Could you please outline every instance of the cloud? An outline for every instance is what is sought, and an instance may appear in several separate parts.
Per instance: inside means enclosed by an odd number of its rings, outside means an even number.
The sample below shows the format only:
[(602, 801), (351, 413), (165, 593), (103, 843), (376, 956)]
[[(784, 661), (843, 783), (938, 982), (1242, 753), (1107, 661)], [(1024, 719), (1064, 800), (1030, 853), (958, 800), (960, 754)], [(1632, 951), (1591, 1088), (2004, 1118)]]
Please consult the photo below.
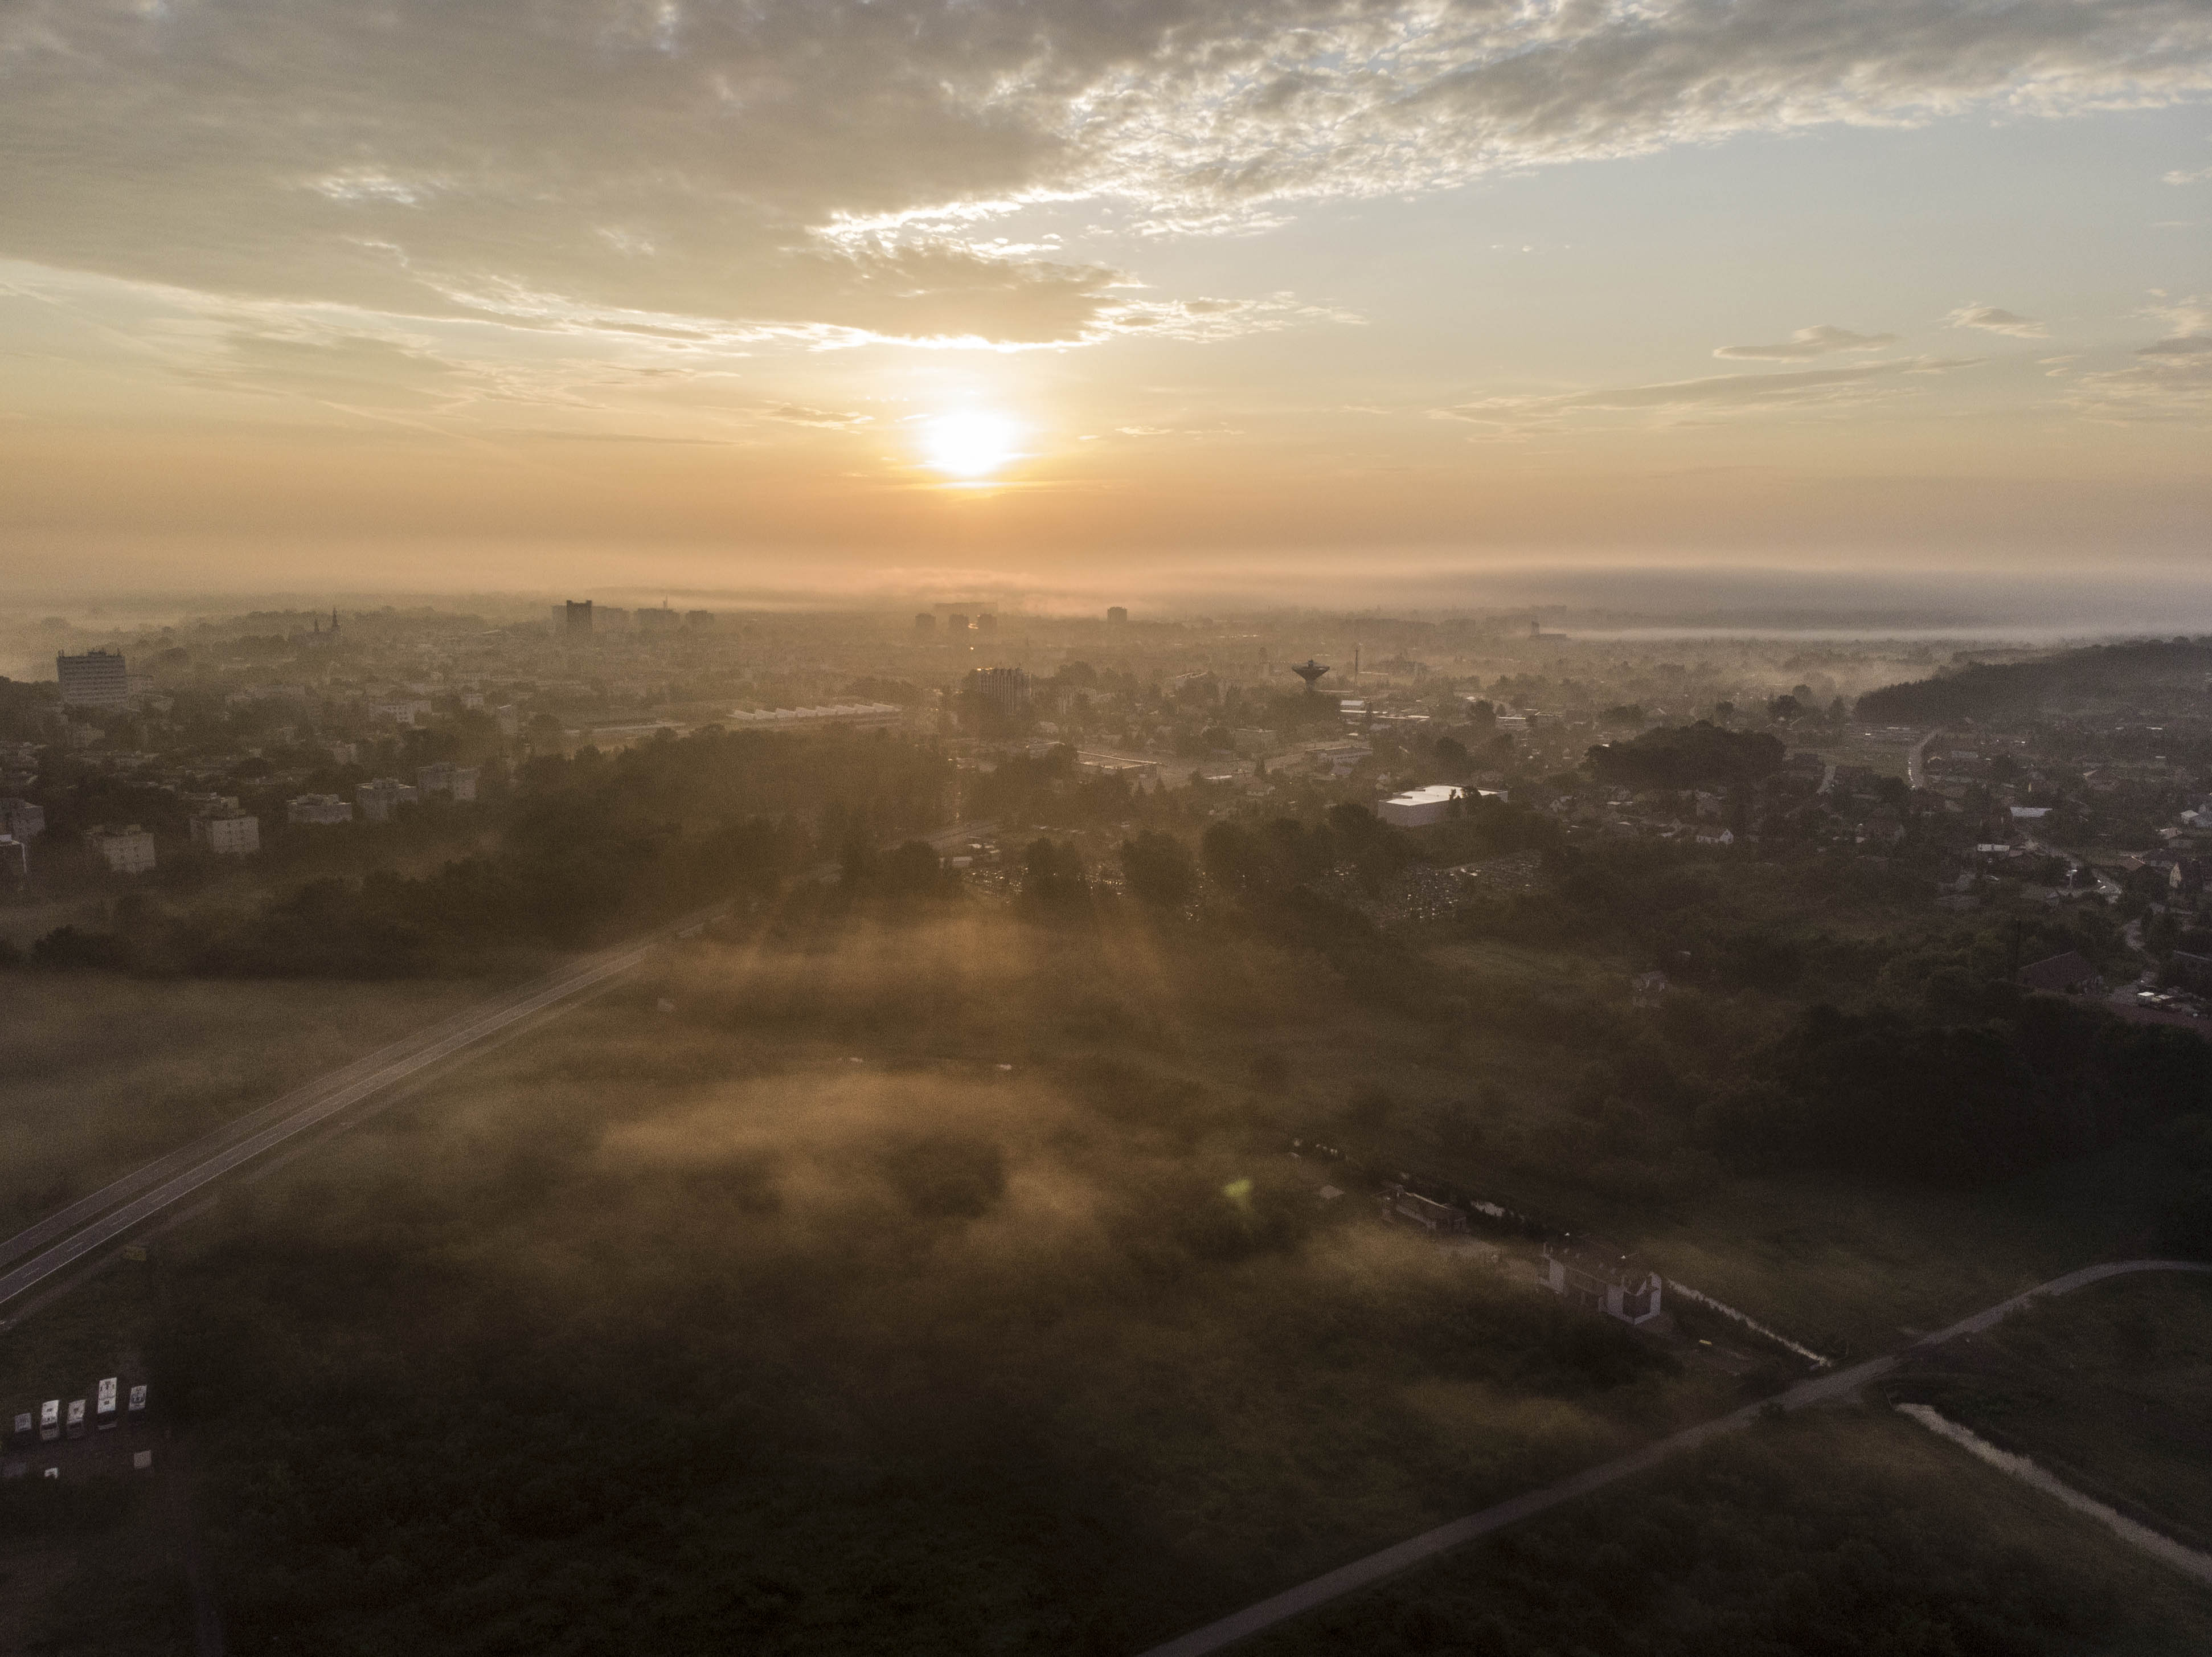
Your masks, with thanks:
[(853, 430), (872, 423), (874, 417), (860, 414), (842, 414), (792, 404), (783, 404), (758, 410), (760, 417), (781, 423), (827, 429)]
[(1646, 413), (1681, 420), (1798, 411), (1858, 403), (1897, 393), (1902, 387), (1883, 383), (1907, 375), (1934, 375), (1973, 365), (1976, 360), (1924, 356), (1782, 373), (1729, 375), (1678, 381), (1540, 395), (1495, 397), (1437, 411), (1437, 416), (1510, 430), (1553, 426), (1572, 414), (1616, 412)]
[[(0, 15), (0, 146), (26, 163), (0, 170), (0, 256), (239, 297), (343, 304), (399, 314), (521, 316), (527, 295), (553, 326), (590, 314), (809, 345), (876, 339), (1022, 346), (1091, 342), (1132, 332), (1216, 338), (1234, 325), (1126, 302), (1120, 276), (983, 230), (1029, 204), (1085, 203), (1142, 236), (1249, 232), (1282, 222), (1304, 203), (1421, 193), (1498, 172), (1838, 124), (1903, 125), (1990, 110), (2028, 116), (2167, 105), (2212, 91), (2212, 14), (2197, 0), (1893, 1), (1859, 6), (1776, 0), (1153, 0), (1110, 6), (1006, 0), (486, 0), (460, 7), (439, 0), (190, 0), (155, 7), (82, 0), (18, 0)], [(1239, 314), (1246, 326), (1290, 326), (1311, 316), (1264, 306)]]
[(1999, 308), (1977, 302), (1954, 309), (1943, 319), (1948, 326), (1956, 328), (1971, 328), (2020, 338), (2044, 338), (2048, 334), (2046, 324)]
[(1899, 337), (1893, 333), (1864, 335), (1825, 324), (1796, 330), (1788, 341), (1771, 344), (1725, 346), (1715, 349), (1714, 356), (1723, 359), (1792, 361), (1807, 360), (1833, 352), (1875, 350), (1898, 344)]

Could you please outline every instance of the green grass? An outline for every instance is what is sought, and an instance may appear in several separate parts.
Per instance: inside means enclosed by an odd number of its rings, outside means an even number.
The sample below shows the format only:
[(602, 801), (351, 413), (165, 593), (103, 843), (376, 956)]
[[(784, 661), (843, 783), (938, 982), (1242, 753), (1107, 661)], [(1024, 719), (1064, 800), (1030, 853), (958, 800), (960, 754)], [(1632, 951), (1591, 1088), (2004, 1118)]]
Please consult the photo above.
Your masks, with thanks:
[(1929, 1355), (1892, 1387), (1896, 1395), (1932, 1404), (1949, 1416), (2037, 1460), (2058, 1476), (2202, 1549), (2212, 1550), (2212, 1279), (2193, 1274), (2114, 1279), (2036, 1306), (1990, 1330)]

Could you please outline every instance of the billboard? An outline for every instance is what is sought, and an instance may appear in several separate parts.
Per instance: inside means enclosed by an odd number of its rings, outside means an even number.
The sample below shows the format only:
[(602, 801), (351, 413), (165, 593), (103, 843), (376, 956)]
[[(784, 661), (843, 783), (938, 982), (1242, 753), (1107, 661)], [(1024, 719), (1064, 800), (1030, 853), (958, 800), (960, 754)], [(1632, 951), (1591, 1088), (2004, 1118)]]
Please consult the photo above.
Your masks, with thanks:
[(101, 1427), (112, 1427), (117, 1409), (118, 1381), (116, 1378), (101, 1379), (97, 1384), (95, 1407), (95, 1414)]
[(148, 1388), (144, 1383), (131, 1386), (128, 1397), (127, 1410), (132, 1413), (143, 1411), (146, 1408)]
[(66, 1418), (67, 1435), (72, 1438), (81, 1436), (85, 1429), (87, 1403), (85, 1399), (80, 1398), (68, 1402)]
[(40, 1437), (44, 1441), (51, 1441), (60, 1436), (60, 1400), (50, 1399), (41, 1404), (39, 1414)]

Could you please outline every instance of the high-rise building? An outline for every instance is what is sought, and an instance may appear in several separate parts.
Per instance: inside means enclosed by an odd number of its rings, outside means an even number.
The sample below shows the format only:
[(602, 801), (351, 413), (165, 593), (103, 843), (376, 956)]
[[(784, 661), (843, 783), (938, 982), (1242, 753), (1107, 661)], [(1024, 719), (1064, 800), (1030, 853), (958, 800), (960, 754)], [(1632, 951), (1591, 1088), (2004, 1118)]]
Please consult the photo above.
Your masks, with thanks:
[(592, 636), (592, 602), (587, 601), (568, 601), (550, 606), (551, 631), (556, 639), (572, 643), (587, 643)]
[(63, 704), (66, 706), (118, 709), (128, 707), (130, 692), (126, 660), (121, 653), (96, 649), (77, 655), (61, 654), (56, 657)]
[(245, 856), (259, 850), (258, 818), (243, 813), (198, 814), (189, 819), (191, 842), (217, 855)]
[(702, 609), (696, 609), (685, 612), (684, 618), (685, 627), (697, 631), (711, 631), (716, 623), (714, 612)]
[(1030, 700), (1030, 679), (1026, 671), (1018, 667), (1001, 667), (973, 670), (968, 675), (965, 687), (968, 697), (982, 709), (1002, 718), (1017, 718), (1027, 713)]
[(933, 638), (936, 627), (936, 618), (933, 612), (920, 612), (914, 617), (914, 633), (918, 639), (926, 640)]
[(665, 605), (657, 608), (641, 608), (633, 612), (635, 626), (641, 632), (659, 632), (672, 631), (679, 626), (681, 618), (678, 612)]
[(1115, 626), (1126, 624), (1128, 618), (1128, 612), (1125, 606), (1109, 606), (1106, 613), (1106, 618), (1109, 624)]
[(374, 824), (392, 820), (399, 804), (418, 801), (418, 789), (392, 778), (377, 778), (356, 787), (356, 798), (362, 819)]
[(451, 762), (441, 761), (419, 768), (416, 785), (420, 794), (426, 797), (434, 794), (448, 795), (455, 801), (471, 801), (477, 798), (480, 767), (458, 765)]
[(974, 624), (977, 632), (984, 637), (994, 637), (997, 631), (998, 618), (995, 613), (986, 612), (975, 617)]
[(155, 868), (155, 837), (137, 825), (131, 825), (118, 832), (97, 826), (88, 832), (87, 842), (113, 873), (138, 874)]

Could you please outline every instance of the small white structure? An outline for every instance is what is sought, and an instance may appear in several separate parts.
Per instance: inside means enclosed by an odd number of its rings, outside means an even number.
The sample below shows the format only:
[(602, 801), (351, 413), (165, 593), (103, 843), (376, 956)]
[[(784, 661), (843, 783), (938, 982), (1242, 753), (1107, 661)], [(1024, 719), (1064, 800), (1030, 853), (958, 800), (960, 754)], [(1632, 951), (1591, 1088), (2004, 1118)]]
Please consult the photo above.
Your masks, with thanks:
[(287, 819), (289, 823), (324, 825), (351, 822), (355, 807), (336, 794), (315, 794), (295, 797), (287, 801)]
[(363, 820), (377, 823), (392, 821), (400, 803), (417, 801), (419, 795), (416, 788), (389, 777), (374, 779), (358, 787), (356, 791), (356, 798)]
[(196, 815), (189, 820), (192, 844), (202, 846), (216, 855), (245, 856), (259, 850), (258, 818), (243, 813)]
[(153, 835), (137, 825), (131, 825), (118, 832), (96, 827), (87, 834), (88, 844), (103, 858), (111, 871), (124, 874), (138, 874), (155, 868), (155, 850)]
[(27, 842), (42, 834), (46, 827), (46, 815), (42, 807), (19, 798), (0, 799), (0, 831), (17, 840)]
[(1402, 827), (1419, 827), (1443, 821), (1463, 804), (1468, 790), (1458, 786), (1440, 784), (1415, 789), (1384, 800), (1377, 808), (1377, 815), (1386, 822)]

